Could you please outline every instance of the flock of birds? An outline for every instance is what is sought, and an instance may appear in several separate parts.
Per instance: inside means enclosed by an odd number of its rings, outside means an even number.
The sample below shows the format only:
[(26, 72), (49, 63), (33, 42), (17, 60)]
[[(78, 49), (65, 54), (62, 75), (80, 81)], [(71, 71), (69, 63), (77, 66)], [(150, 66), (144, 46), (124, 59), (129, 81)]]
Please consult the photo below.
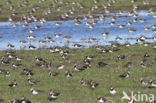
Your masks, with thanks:
[[(22, 49), (26, 48), (26, 43), (29, 42), (28, 48), (31, 50), (35, 50), (36, 48), (33, 44), (33, 40), (37, 37), (33, 35), (34, 31), (35, 31), (39, 30), (42, 25), (43, 27), (45, 22), (46, 24), (46, 18), (42, 18), (40, 19), (34, 15), (40, 7), (38, 6), (33, 6), (30, 11), (28, 15), (22, 15), (20, 22), (22, 27), (25, 28), (30, 24), (28, 23), (36, 22), (40, 21), (40, 25), (34, 24), (34, 28), (28, 28), (28, 30), (29, 34), (25, 37), (29, 40), (28, 41), (24, 40), (20, 40), (21, 47)], [(70, 53), (68, 50), (61, 47), (55, 46), (53, 44), (58, 42), (59, 41), (61, 36), (65, 39), (67, 44), (66, 46), (68, 46), (68, 44), (72, 38), (72, 36), (65, 35), (58, 33), (53, 34), (55, 35), (56, 39), (54, 40), (49, 36), (44, 36), (45, 40), (38, 40), (39, 44), (41, 44), (41, 48), (44, 48), (46, 44), (51, 45), (47, 48), (50, 52), (51, 53), (58, 53), (60, 54), (62, 59), (68, 61), (66, 62), (71, 63), (71, 60), (67, 57)], [(127, 40), (124, 44), (120, 44), (119, 41), (123, 39), (122, 38), (118, 36), (117, 36), (115, 41), (111, 41), (108, 43), (112, 44), (106, 48), (100, 45), (96, 44), (95, 47), (97, 50), (103, 53), (108, 53), (115, 52), (119, 50), (118, 47), (120, 46), (124, 46), (128, 47), (131, 46), (131, 43), (127, 41), (132, 39), (136, 40), (137, 43), (140, 43), (147, 47), (150, 43), (145, 41), (149, 39), (156, 41), (156, 36), (155, 34), (151, 37), (148, 37), (144, 35), (142, 35), (139, 37), (135, 38), (131, 37), (127, 38)], [(11, 65), (15, 68), (21, 67), (22, 65), (21, 60), (22, 62), (22, 58), (18, 57), (18, 54), (14, 54), (16, 53), (11, 49), (15, 48), (15, 45), (8, 43), (7, 47), (10, 49), (6, 51), (6, 52), (5, 56), (1, 57), (1, 61), (2, 65)], [(93, 0), (94, 4), (89, 10), (87, 15), (83, 17), (74, 17), (74, 21), (77, 26), (81, 25), (81, 19), (83, 19), (87, 21), (85, 23), (88, 28), (93, 29), (97, 22), (96, 17), (91, 13), (95, 11), (95, 10), (99, 8), (97, 4), (98, 4), (99, 0)], [(133, 22), (127, 21), (126, 24), (128, 25), (118, 24), (119, 29), (126, 28), (126, 26), (130, 34), (136, 33), (135, 29), (131, 27), (132, 24), (139, 21), (140, 23), (144, 23), (146, 20), (143, 18), (137, 18), (138, 14), (137, 9), (140, 7), (134, 3), (138, 0), (130, 0), (133, 5), (133, 7), (132, 12), (128, 12), (128, 16), (130, 16), (131, 17)], [(34, 95), (39, 95), (41, 91), (34, 88), (33, 89), (33, 84), (34, 86), (38, 81), (33, 80), (31, 77), (34, 75), (33, 70), (23, 67), (23, 74), (27, 76), (28, 80), (27, 78), (28, 83), (32, 86), (32, 88), (30, 88), (30, 92)], [(70, 3), (78, 7), (82, 10), (85, 8), (82, 4), (76, 1), (76, 0), (71, 2), (67, 2), (64, 0), (52, 0), (52, 4), (50, 9), (50, 7), (49, 6), (47, 10), (45, 10), (44, 15), (47, 16), (51, 14), (52, 13), (51, 9), (52, 7), (54, 7), (58, 4), (64, 4), (68, 5)], [(77, 72), (86, 70), (91, 68), (92, 67), (91, 62), (95, 57), (93, 56), (89, 56), (89, 55), (84, 58), (83, 62), (83, 66), (81, 67), (75, 64), (73, 68)], [(104, 14), (99, 15), (98, 17), (100, 21), (104, 21), (106, 17), (107, 16), (111, 13), (109, 9), (110, 8), (116, 3), (116, 0), (107, 0), (107, 3), (103, 4)], [(10, 6), (11, 16), (9, 19), (9, 23), (10, 21), (15, 29), (18, 25), (14, 20), (18, 14), (16, 11), (15, 7), (10, 4), (12, 4), (11, 0), (6, 0), (6, 4)], [(35, 56), (34, 59), (38, 67), (51, 68), (52, 68), (52, 63), (44, 59), (37, 56)], [(88, 85), (89, 87), (93, 89), (97, 88), (99, 84), (95, 81), (91, 80), (85, 80), (83, 77), (80, 81), (81, 84), (85, 86)], [(67, 12), (62, 14), (60, 18), (63, 20), (65, 20), (69, 18), (73, 15), (74, 15), (76, 11), (73, 5), (70, 10)], [(57, 91), (53, 90), (49, 90), (49, 95), (48, 99), (49, 101), (53, 101), (55, 100), (59, 97), (61, 93)], [(146, 85), (150, 88), (156, 88), (156, 82), (155, 80), (151, 80), (147, 83), (142, 77), (140, 81), (142, 85)], [(29, 99), (23, 96), (22, 95), (21, 99), (16, 99), (14, 98), (9, 102), (14, 103), (32, 103)], [(151, 56), (147, 53), (143, 56), (144, 60), (141, 61), (140, 66), (143, 68), (147, 68), (146, 62), (146, 58), (150, 57)], [(8, 70), (0, 69), (0, 74), (4, 74), (7, 78), (11, 76), (11, 74)], [(97, 96), (97, 102), (100, 103), (104, 103), (108, 101), (107, 99), (101, 96)], [(29, 2), (28, 0), (23, 0), (19, 5), (18, 3), (18, 7), (27, 7)], [(18, 82), (15, 80), (13, 81), (7, 85), (11, 88), (15, 88), (18, 86)], [(109, 31), (108, 31), (104, 29), (101, 33), (101, 36), (102, 34), (104, 40), (107, 39), (108, 34), (109, 36)], [(132, 72), (128, 71), (125, 73), (118, 76), (121, 78), (129, 78), (131, 73)], [(110, 64), (108, 64), (102, 61), (101, 61), (96, 64), (101, 68), (105, 67)], [(110, 23), (110, 27), (111, 26), (115, 25), (116, 21), (116, 17), (112, 15)], [(117, 92), (115, 88), (114, 87), (110, 87), (109, 91), (111, 95), (115, 95)], [(92, 43), (93, 45), (95, 41), (98, 41), (98, 39), (93, 37), (88, 37), (88, 42)], [(73, 42), (74, 47), (77, 48), (85, 47), (85, 45), (78, 43)], [(72, 72), (66, 70), (64, 76), (68, 78), (72, 77)], [(123, 60), (127, 57), (123, 55), (118, 55), (116, 60)], [(59, 73), (50, 71), (48, 76), (55, 76), (59, 75)], [(149, 5), (151, 1), (147, 0), (142, 0), (143, 4), (145, 5)], [(152, 23), (151, 27), (154, 33), (156, 33), (156, 25)], [(134, 103), (134, 100), (130, 97), (126, 98), (128, 99), (127, 103)], [(156, 18), (156, 16), (153, 12), (152, 8), (148, 11), (152, 14), (153, 18)], [(65, 65), (58, 65), (58, 70), (64, 69)], [(132, 62), (128, 62), (125, 66), (127, 67), (131, 67), (133, 63)], [(58, 6), (56, 10), (59, 12), (62, 10), (62, 6)], [(144, 26), (144, 30), (147, 31), (151, 28), (147, 26)], [(42, 4), (42, 3), (46, 1), (47, 0), (38, 0), (38, 3)], [(61, 24), (60, 22), (56, 21), (55, 22), (56, 26), (60, 26)], [(156, 48), (156, 44), (151, 45), (155, 51)], [(120, 9), (118, 14), (122, 16), (122, 12)], [(156, 101), (151, 100), (149, 103), (156, 103)], [(82, 41), (85, 41), (85, 38), (81, 38)], [(92, 22), (87, 22), (88, 19), (92, 20), (90, 21)], [(16, 62), (12, 62), (15, 58)], [(4, 9), (1, 6), (0, 10)], [(4, 37), (0, 37), (1, 40)]]
[[(14, 51), (10, 50), (6, 50), (5, 53), (6, 54), (2, 57), (1, 58), (1, 62), (2, 66), (9, 65), (10, 65), (15, 68), (23, 67), (23, 70), (22, 75), (24, 75), (28, 78), (27, 81), (31, 86), (30, 91), (32, 94), (33, 95), (38, 95), (43, 92), (32, 87), (37, 84), (39, 81), (32, 79), (32, 75), (33, 77), (35, 74), (32, 69), (30, 69), (22, 66), (24, 65), (20, 62), (24, 60), (24, 59), (20, 58)], [(76, 72), (82, 72), (86, 70), (88, 70), (92, 68), (92, 61), (97, 57), (95, 56), (88, 55), (86, 56), (85, 56), (83, 61), (80, 62), (82, 62), (82, 66), (75, 64), (74, 63), (73, 70)], [(64, 60), (71, 65), (71, 59), (67, 56), (70, 55), (68, 48), (67, 48), (56, 47), (52, 49), (49, 49), (49, 53), (56, 53), (60, 54), (61, 59)], [(35, 56), (32, 61), (34, 61), (36, 66), (39, 67), (44, 68), (48, 68), (50, 69), (54, 67), (52, 62), (47, 60), (47, 58), (45, 59), (38, 56)], [(97, 82), (92, 80), (87, 80), (83, 78), (78, 82), (83, 86), (87, 86), (91, 88), (97, 90), (95, 89), (101, 84)], [(156, 81), (152, 79), (151, 79), (148, 81), (146, 81), (142, 78), (140, 78), (140, 84), (141, 84), (148, 87), (149, 89), (154, 88), (156, 88)], [(149, 57), (151, 57), (151, 55), (147, 53), (146, 53), (142, 56), (143, 60), (140, 63), (140, 67), (144, 69), (146, 69), (152, 64), (148, 64), (147, 62)], [(61, 93), (57, 91), (53, 90), (49, 90), (49, 95), (48, 100), (50, 101), (54, 101), (59, 97)], [(104, 47), (98, 46), (95, 49), (101, 53), (110, 53), (119, 51), (118, 47), (121, 47), (118, 45), (114, 51), (109, 50)], [(16, 99), (14, 98), (9, 102), (14, 103), (32, 103), (30, 100), (23, 96), (22, 95), (21, 99)], [(106, 68), (110, 65), (102, 61), (98, 61), (100, 62), (97, 62), (98, 68)], [(118, 76), (121, 78), (125, 79), (130, 78), (131, 71), (128, 71)], [(3, 74), (7, 77), (11, 77), (11, 73), (7, 70), (5, 69), (0, 69), (0, 73), (1, 75)], [(98, 96), (97, 98), (97, 102), (100, 103), (106, 103), (106, 101), (110, 101), (109, 100), (101, 96)], [(73, 76), (73, 71), (66, 70), (64, 74), (65, 77), (68, 78), (72, 78)], [(116, 56), (116, 61), (120, 61), (124, 60), (129, 57), (120, 54)], [(15, 88), (18, 87), (18, 82), (15, 80), (10, 83), (7, 85), (11, 88)], [(59, 74), (59, 72), (53, 71), (49, 71), (49, 73), (48, 73), (50, 77), (57, 77)], [(117, 91), (118, 92), (112, 85), (109, 90), (109, 93), (112, 95), (116, 95)], [(133, 67), (133, 62), (127, 62), (124, 66), (124, 67), (129, 68)], [(57, 68), (59, 70), (65, 69), (66, 65), (62, 64), (64, 65), (58, 65)], [(134, 103), (135, 101), (130, 97), (125, 98), (128, 100), (127, 103)], [(156, 103), (156, 101), (151, 100), (147, 103)], [(152, 48), (154, 49), (152, 50), (156, 50), (156, 46)], [(151, 61), (156, 61), (156, 58), (153, 60)], [(1, 98), (0, 101), (3, 101)], [(104, 48), (105, 50), (105, 51), (103, 50)]]
[[(133, 3), (133, 8), (131, 12), (130, 13), (129, 11), (127, 16), (131, 17), (132, 21), (126, 21), (126, 25), (122, 24), (116, 22), (116, 17), (114, 16), (110, 16), (111, 20), (109, 23), (110, 27), (117, 24), (119, 29), (127, 28), (127, 29), (130, 34), (130, 36), (126, 38), (126, 39), (119, 36), (116, 36), (115, 40), (114, 41), (110, 41), (107, 43), (112, 45), (112, 44), (120, 41), (124, 39), (125, 39), (125, 45), (126, 44), (130, 44), (129, 40), (136, 40), (137, 43), (144, 43), (142, 44), (147, 45), (150, 43), (145, 40), (156, 40), (156, 34), (155, 36), (156, 30), (156, 25), (151, 23), (151, 27), (147, 26), (143, 23), (147, 20), (146, 19), (139, 17), (138, 19), (138, 14), (137, 10), (139, 7), (136, 3), (135, 5), (136, 0), (131, 0), (132, 5)], [(97, 5), (99, 1), (97, 0), (93, 0), (94, 4), (94, 6), (90, 8), (87, 15), (74, 17), (73, 15), (74, 15), (76, 11), (74, 7), (74, 6), (78, 7), (83, 10), (85, 7), (80, 3), (75, 1), (69, 2), (68, 2), (61, 0), (53, 0), (53, 1), (50, 7), (49, 6), (47, 11), (46, 9), (45, 12), (44, 16), (48, 16), (52, 14), (52, 12), (51, 8), (53, 8), (57, 7), (57, 11), (58, 13), (62, 12), (61, 6), (55, 6), (59, 4), (61, 4), (59, 5), (65, 4), (67, 5), (71, 3), (73, 5), (69, 11), (65, 13), (62, 13), (61, 17), (59, 17), (59, 19), (66, 20), (70, 18), (73, 18), (76, 26), (78, 26), (82, 24), (82, 19), (85, 20), (85, 24), (88, 28), (92, 29), (96, 26), (98, 17), (100, 21), (104, 21), (110, 14), (111, 12), (109, 9), (117, 2), (114, 0), (108, 0), (108, 3), (106, 3), (102, 5), (103, 7), (104, 13), (99, 15), (99, 16), (93, 14), (94, 11), (99, 8)], [(45, 39), (39, 39), (38, 42), (40, 44), (39, 48), (46, 48), (54, 46), (58, 46), (59, 42), (61, 42), (59, 38), (63, 38), (65, 42), (64, 45), (67, 46), (72, 42), (73, 47), (83, 47), (87, 46), (83, 43), (87, 43), (86, 42), (90, 44), (89, 46), (95, 45), (98, 44), (99, 39), (102, 39), (104, 43), (106, 41), (109, 34), (109, 30), (103, 29), (102, 33), (101, 31), (102, 38), (97, 38), (93, 36), (89, 36), (88, 39), (84, 38), (81, 38), (79, 42), (74, 41), (71, 35), (62, 34), (55, 32), (54, 34), (55, 38), (53, 38), (49, 36), (48, 35), (43, 38)], [(26, 35), (27, 40), (20, 40), (19, 43), (21, 44), (20, 48), (23, 49), (27, 48), (32, 50), (37, 48), (33, 43), (33, 42), (37, 36), (33, 35), (34, 32), (38, 30), (47, 22), (45, 18), (38, 19), (38, 17), (33, 15), (40, 9), (40, 6), (32, 6), (28, 14), (29, 15), (24, 14), (21, 16), (20, 23), (23, 28), (25, 28), (30, 25), (29, 24), (33, 22), (33, 28), (28, 28), (28, 32), (27, 37)], [(133, 35), (136, 31), (131, 25), (137, 23), (135, 22), (139, 22), (145, 25), (143, 30), (149, 32), (149, 29), (152, 29), (154, 34), (150, 37), (140, 34), (140, 37), (133, 37)], [(9, 0), (6, 0), (6, 4), (10, 6), (11, 13), (11, 17), (9, 19), (9, 23), (10, 21), (15, 29), (18, 25), (14, 18), (18, 18), (20, 14), (16, 12), (17, 7), (16, 9), (15, 7), (11, 5), (13, 3)], [(27, 7), (29, 2), (28, 0), (24, 0), (17, 6), (20, 7)], [(149, 11), (153, 18), (156, 18), (156, 14), (154, 13), (152, 8), (150, 8)], [(8, 43), (7, 47), (10, 48), (15, 48), (15, 44)], [(144, 0), (142, 1), (144, 5), (149, 5), (150, 1), (148, 0)], [(58, 21), (55, 21), (56, 26), (60, 26), (62, 23)], [(38, 0), (38, 3), (41, 4), (47, 1), (45, 0)], [(123, 11), (119, 10), (119, 16), (123, 16)], [(34, 23), (36, 22), (40, 22), (40, 24)], [(1, 35), (0, 39), (4, 38)], [(3, 7), (1, 7), (1, 10), (3, 10)], [(26, 46), (26, 45), (28, 41), (28, 46)], [(91, 21), (89, 23), (88, 19), (89, 20)]]

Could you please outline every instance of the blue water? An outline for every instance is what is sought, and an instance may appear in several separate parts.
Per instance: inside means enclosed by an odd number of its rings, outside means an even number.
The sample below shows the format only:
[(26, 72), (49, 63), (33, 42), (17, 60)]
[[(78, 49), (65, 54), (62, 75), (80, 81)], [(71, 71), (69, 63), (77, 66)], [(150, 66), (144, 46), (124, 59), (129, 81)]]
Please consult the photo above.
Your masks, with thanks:
[[(28, 41), (27, 44), (29, 44), (29, 42), (27, 38), (26, 37), (29, 32), (28, 31), (29, 28), (31, 28), (36, 31), (33, 32), (35, 33), (31, 33), (36, 37), (33, 42), (30, 42), (34, 45), (38, 47), (39, 47), (38, 39), (45, 40), (44, 36), (50, 36), (54, 40), (56, 39), (54, 35), (54, 33), (59, 33), (63, 35), (67, 35), (72, 36), (71, 42), (80, 42), (80, 38), (84, 38), (88, 40), (88, 36), (89, 37), (99, 38), (98, 43), (102, 45), (103, 45), (109, 42), (107, 41), (111, 41), (115, 40), (116, 36), (119, 36), (123, 38), (124, 39), (120, 42), (123, 43), (124, 43), (126, 38), (130, 36), (127, 28), (130, 27), (136, 30), (137, 31), (133, 33), (132, 37), (138, 37), (142, 34), (146, 36), (153, 36), (154, 33), (153, 32), (151, 26), (152, 24), (156, 24), (156, 19), (151, 16), (148, 15), (148, 12), (144, 11), (139, 11), (138, 13), (138, 17), (136, 18), (143, 18), (147, 20), (143, 23), (140, 23), (138, 19), (136, 23), (133, 23), (132, 20), (132, 18), (126, 15), (129, 15), (125, 12), (123, 15), (123, 17), (116, 17), (116, 20), (114, 25), (112, 26), (108, 25), (111, 20), (111, 18), (107, 17), (104, 21), (100, 21), (97, 17), (97, 24), (95, 24), (93, 29), (89, 29), (85, 24), (86, 20), (82, 20), (81, 19), (81, 23), (83, 23), (78, 26), (75, 25), (73, 20), (65, 21), (57, 21), (62, 23), (61, 25), (57, 27), (54, 22), (55, 21), (48, 21), (41, 26), (42, 27), (37, 30), (33, 29), (34, 28), (33, 25), (36, 24), (41, 25), (40, 22), (36, 22), (28, 24), (29, 25), (25, 28), (24, 29), (20, 23), (21, 22), (17, 22), (18, 25), (15, 29), (10, 22), (0, 22), (0, 36), (4, 37), (1, 39), (0, 40), (0, 49), (2, 50), (7, 49), (7, 44), (10, 43), (14, 45), (15, 45), (15, 49), (19, 49), (21, 45), (19, 42), (19, 40), (24, 40)], [(103, 29), (107, 30), (109, 33), (107, 38), (104, 42), (101, 32), (102, 34)], [(64, 36), (60, 37), (59, 43), (54, 43), (54, 45), (58, 45), (63, 46), (65, 41), (64, 41), (63, 37)], [(126, 26), (122, 29), (119, 29), (117, 24), (122, 24)], [(128, 21), (132, 22), (132, 24), (133, 25), (129, 26), (126, 24), (126, 21)], [(144, 30), (144, 26), (147, 26), (151, 28), (147, 31)], [(134, 39), (128, 42), (135, 43)], [(74, 44), (70, 43), (70, 47), (73, 47), (73, 45)], [(111, 15), (117, 15), (119, 14), (111, 13)], [(89, 22), (92, 20), (87, 20)], [(150, 42), (153, 42), (151, 39)]]

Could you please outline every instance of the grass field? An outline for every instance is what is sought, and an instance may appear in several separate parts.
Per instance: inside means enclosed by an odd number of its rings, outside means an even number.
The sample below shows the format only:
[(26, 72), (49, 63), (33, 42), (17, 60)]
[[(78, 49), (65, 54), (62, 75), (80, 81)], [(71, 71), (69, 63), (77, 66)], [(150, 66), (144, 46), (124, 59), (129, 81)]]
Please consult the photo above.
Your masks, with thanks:
[[(13, 98), (19, 99), (22, 95), (26, 97), (32, 101), (32, 103), (49, 103), (48, 98), (50, 88), (51, 89), (55, 90), (61, 93), (61, 94), (58, 98), (54, 103), (96, 103), (96, 97), (101, 96), (105, 97), (108, 101), (108, 103), (121, 103), (122, 91), (125, 91), (129, 93), (133, 91), (137, 93), (139, 92), (144, 93), (151, 93), (156, 95), (156, 88), (149, 89), (147, 86), (143, 86), (140, 82), (140, 78), (142, 77), (147, 81), (151, 79), (156, 80), (156, 60), (154, 60), (156, 57), (156, 52), (151, 46), (145, 47), (142, 45), (135, 45), (130, 47), (119, 47), (120, 50), (113, 53), (102, 53), (94, 48), (84, 49), (69, 49), (69, 54), (68, 56), (71, 63), (67, 62), (61, 58), (59, 53), (51, 53), (47, 50), (36, 50), (32, 51), (26, 50), (18, 50), (14, 51), (17, 56), (23, 58), (21, 62), (22, 66), (15, 68), (10, 65), (4, 65), (0, 62), (0, 68), (6, 70), (7, 70), (11, 73), (11, 77), (7, 77), (3, 74), (0, 74), (0, 99), (5, 100), (1, 103), (7, 103)], [(95, 57), (91, 61), (91, 68), (87, 70), (79, 72), (74, 71), (73, 67), (75, 63), (76, 64), (81, 67), (84, 59), (87, 54)], [(22, 75), (22, 69), (25, 67), (31, 69), (34, 74), (33, 79), (39, 81), (37, 84), (32, 86), (28, 83), (26, 75)], [(34, 56), (40, 57), (48, 61), (52, 62), (53, 67), (49, 69), (44, 67), (39, 67), (34, 64), (36, 64)], [(93, 89), (88, 86), (84, 86), (80, 84), (81, 77), (87, 80), (91, 80), (95, 81), (100, 84), (97, 88)], [(147, 53), (151, 56), (146, 58), (146, 62), (149, 66), (143, 69), (140, 65), (140, 61), (144, 59), (144, 54)], [(42, 91), (41, 93), (35, 96), (31, 94), (30, 89), (32, 87)], [(123, 79), (118, 76), (129, 70), (131, 73), (129, 78)], [(15, 78), (17, 80), (18, 86), (13, 88), (9, 88), (8, 84), (12, 82)], [(113, 96), (109, 94), (109, 90), (112, 85), (117, 90), (117, 94)], [(59, 72), (59, 75), (51, 78), (48, 74), (49, 71), (55, 71)], [(66, 78), (64, 74), (66, 70), (68, 70), (74, 75), (70, 78)], [(102, 61), (108, 64), (108, 66), (99, 68), (97, 62)], [(117, 60), (117, 55), (121, 54), (127, 57), (123, 60)], [(64, 63), (65, 67), (63, 70), (57, 70), (57, 66)], [(132, 67), (123, 67), (128, 62), (132, 62)], [(4, 51), (0, 51), (0, 55), (1, 57), (6, 55)], [(12, 59), (11, 62), (15, 62), (17, 60)], [(139, 102), (142, 103), (147, 103), (145, 102)]]
[[(18, 7), (18, 5), (23, 3), (24, 0), (11, 0), (12, 3), (7, 5), (5, 1), (6, 0), (1, 0), (0, 3), (1, 10), (0, 11), (1, 12), (0, 17), (0, 21), (4, 21), (8, 20), (9, 17), (11, 17), (11, 13), (10, 6), (13, 6), (14, 8), (15, 13), (19, 13), (17, 15), (13, 17), (15, 21), (16, 20), (20, 20), (22, 15), (28, 15), (30, 10), (33, 6), (37, 6), (41, 7), (32, 15), (38, 16), (36, 17), (39, 18), (46, 17), (47, 20), (52, 20), (59, 19), (63, 13), (69, 13), (69, 11), (73, 6), (75, 9), (75, 14), (72, 15), (77, 16), (79, 15), (88, 13), (89, 10), (95, 5), (99, 6), (98, 7), (98, 9), (96, 9), (92, 12), (95, 13), (105, 12), (104, 11), (103, 5), (105, 4), (105, 5), (109, 2), (106, 0), (98, 0), (98, 3), (96, 4), (92, 1), (94, 0), (74, 0), (77, 3), (79, 3), (85, 8), (81, 9), (75, 4), (72, 4), (72, 0), (65, 0), (63, 4), (57, 3), (58, 4), (51, 2), (54, 0), (45, 0), (44, 2), (40, 3), (39, 4), (37, 0), (28, 0), (28, 2), (27, 6), (22, 7)], [(131, 11), (133, 7), (133, 4), (129, 1), (131, 0), (116, 0), (116, 3), (112, 4), (112, 5), (109, 9), (109, 10), (114, 11), (121, 9), (122, 10), (126, 10)], [(144, 9), (148, 9), (152, 7), (156, 7), (156, 1), (154, 0), (150, 0), (150, 4), (148, 5), (143, 5), (142, 1), (141, 0), (137, 0), (136, 4), (138, 5), (140, 10)], [(52, 13), (47, 16), (45, 16), (44, 12), (48, 10), (49, 7)], [(56, 11), (58, 7), (61, 7), (61, 9), (60, 11)]]

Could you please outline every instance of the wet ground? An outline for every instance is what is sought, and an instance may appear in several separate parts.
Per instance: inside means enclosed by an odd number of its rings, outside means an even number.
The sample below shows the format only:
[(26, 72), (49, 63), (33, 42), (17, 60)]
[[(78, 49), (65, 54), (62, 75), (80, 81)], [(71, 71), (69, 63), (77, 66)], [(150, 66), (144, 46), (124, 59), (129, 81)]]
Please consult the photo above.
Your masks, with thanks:
[[(132, 21), (132, 17), (129, 16), (127, 12), (125, 12), (121, 15), (115, 13), (111, 13), (112, 16), (116, 16), (115, 24), (111, 27), (109, 23), (111, 21), (111, 17), (106, 17), (104, 21), (100, 21), (99, 18), (96, 18), (97, 22), (97, 24), (93, 25), (93, 29), (88, 28), (85, 24), (86, 21), (91, 22), (91, 20), (90, 19), (86, 20), (81, 20), (81, 24), (77, 26), (74, 24), (74, 20), (64, 21), (57, 21), (63, 24), (59, 25), (61, 26), (56, 26), (54, 21), (48, 21), (45, 23), (37, 30), (34, 29), (34, 24), (41, 25), (40, 22), (37, 22), (29, 23), (27, 27), (23, 28), (19, 21), (17, 24), (18, 24), (16, 28), (14, 28), (10, 22), (0, 22), (0, 36), (2, 36), (2, 39), (0, 39), (0, 49), (2, 50), (7, 49), (7, 44), (10, 43), (14, 45), (15, 45), (15, 49), (19, 49), (21, 45), (20, 46), (19, 40), (24, 40), (28, 41), (27, 44), (31, 43), (30, 42), (26, 37), (28, 33), (28, 29), (31, 28), (35, 31), (32, 34), (37, 37), (31, 42), (35, 46), (39, 47), (38, 39), (39, 40), (45, 40), (44, 36), (50, 36), (54, 40), (56, 40), (54, 33), (59, 33), (63, 35), (59, 38), (59, 42), (52, 44), (62, 46), (65, 44), (65, 40), (63, 38), (64, 35), (68, 35), (73, 37), (70, 39), (71, 43), (68, 45), (73, 48), (73, 44), (72, 42), (78, 42), (82, 44), (81, 40), (79, 39), (84, 38), (88, 41), (88, 37), (92, 37), (97, 38), (97, 41), (93, 43), (97, 45), (97, 43), (102, 45), (109, 44), (108, 42), (111, 41), (115, 40), (116, 36), (118, 36), (122, 38), (121, 44), (122, 43), (124, 43), (128, 37), (138, 37), (141, 35), (152, 37), (154, 33), (151, 27), (152, 24), (156, 24), (156, 18), (149, 16), (148, 12), (144, 11), (139, 11), (138, 14), (137, 18), (139, 19), (141, 18), (145, 19), (145, 22), (141, 23), (138, 19), (135, 23)], [(109, 33), (106, 39), (104, 40), (103, 41), (102, 31), (106, 29)], [(136, 30), (132, 35), (128, 31), (128, 27), (130, 27)], [(118, 24), (122, 24), (126, 26), (125, 27), (121, 29), (119, 29)], [(132, 22), (132, 25), (128, 26), (125, 21), (129, 21)], [(144, 26), (146, 26), (150, 28), (148, 31), (144, 31)], [(134, 44), (136, 40), (129, 40), (130, 43)], [(82, 43), (87, 47), (89, 45), (86, 41), (86, 44)], [(153, 42), (153, 40), (148, 40), (149, 42)]]

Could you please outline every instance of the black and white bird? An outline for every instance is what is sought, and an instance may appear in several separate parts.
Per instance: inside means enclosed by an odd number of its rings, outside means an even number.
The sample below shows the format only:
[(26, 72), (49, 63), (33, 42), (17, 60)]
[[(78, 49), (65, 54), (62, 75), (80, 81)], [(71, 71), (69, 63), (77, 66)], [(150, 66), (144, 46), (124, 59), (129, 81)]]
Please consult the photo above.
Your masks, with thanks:
[(8, 71), (4, 72), (4, 73), (6, 77), (10, 77), (10, 73), (11, 72)]
[(97, 97), (97, 102), (100, 103), (106, 103), (106, 99), (100, 96)]
[(89, 59), (85, 59), (84, 62), (84, 64), (89, 65), (90, 64), (90, 60)]
[(102, 62), (98, 62), (98, 66), (100, 67), (104, 67), (108, 65), (107, 63)]
[(36, 56), (35, 55), (35, 59), (37, 62), (44, 61), (43, 59)]
[(93, 56), (86, 56), (86, 59), (91, 60), (95, 57)]
[(21, 97), (20, 103), (32, 103), (32, 102), (24, 97)]
[(17, 85), (17, 81), (15, 80), (7, 86), (12, 87), (16, 87)]
[(130, 71), (128, 71), (125, 73), (120, 75), (121, 78), (129, 78), (130, 76)]
[(91, 80), (91, 81), (88, 82), (89, 86), (94, 89), (95, 88), (99, 85), (99, 83), (95, 83), (97, 82)]
[(115, 88), (111, 87), (109, 91), (111, 93), (109, 94), (115, 95), (116, 93), (116, 92)]
[(156, 88), (156, 81), (151, 79), (149, 82), (150, 86), (154, 88)]
[(57, 98), (60, 94), (61, 93), (51, 90), (50, 89), (49, 97), (50, 95), (49, 100), (50, 101), (58, 99)]
[(14, 98), (9, 102), (12, 103), (20, 103), (20, 100), (18, 100)]
[(35, 88), (31, 88), (30, 90), (33, 95), (38, 95), (39, 93), (39, 91), (34, 89)]
[(82, 71), (86, 69), (83, 68), (79, 68), (76, 64), (74, 67), (75, 72), (76, 71)]
[(36, 81), (30, 78), (30, 75), (28, 78), (28, 83), (32, 85), (37, 83), (36, 82)]
[(65, 74), (65, 76), (69, 78), (70, 77), (72, 77), (72, 74), (68, 71), (66, 71)]
[(17, 63), (12, 63), (12, 66), (16, 68), (22, 65), (23, 64)]
[(144, 85), (148, 85), (148, 82), (145, 82), (143, 78), (141, 78), (140, 81), (141, 84)]
[(48, 74), (51, 76), (56, 76), (60, 73), (56, 72), (51, 72), (51, 70)]

